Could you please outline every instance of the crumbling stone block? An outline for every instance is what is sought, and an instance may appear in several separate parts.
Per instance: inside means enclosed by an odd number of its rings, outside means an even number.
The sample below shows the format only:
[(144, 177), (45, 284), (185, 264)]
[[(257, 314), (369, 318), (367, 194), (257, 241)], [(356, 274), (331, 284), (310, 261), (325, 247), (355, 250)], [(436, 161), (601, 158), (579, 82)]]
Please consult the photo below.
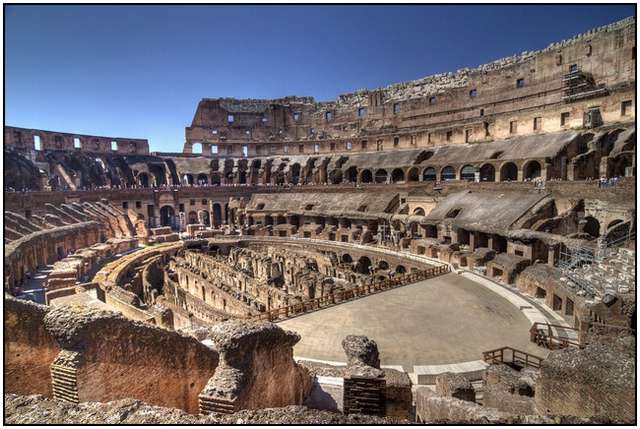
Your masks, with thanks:
[(462, 375), (451, 373), (445, 373), (436, 377), (436, 393), (446, 397), (451, 397), (466, 401), (475, 402), (476, 398), (475, 390), (468, 379)]
[(293, 359), (293, 347), (300, 339), (299, 335), (290, 331), (286, 331), (274, 324), (235, 320), (231, 320), (217, 325), (209, 330), (208, 334), (198, 333), (199, 336), (211, 340), (220, 355), (220, 363), (214, 375), (208, 382), (200, 394), (200, 413), (205, 414), (213, 412), (231, 413), (243, 409), (253, 409), (302, 404), (311, 387), (311, 377), (307, 370), (297, 364)]

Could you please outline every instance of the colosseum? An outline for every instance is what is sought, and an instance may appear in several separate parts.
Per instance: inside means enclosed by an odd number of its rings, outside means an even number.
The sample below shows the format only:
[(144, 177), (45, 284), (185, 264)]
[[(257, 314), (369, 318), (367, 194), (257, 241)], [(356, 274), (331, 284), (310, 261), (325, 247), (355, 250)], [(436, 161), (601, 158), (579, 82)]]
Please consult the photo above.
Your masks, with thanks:
[(636, 222), (636, 19), (631, 17), (533, 51), (506, 57), (478, 67), (342, 95), (327, 103), (308, 96), (262, 99), (201, 98), (176, 152), (151, 152), (147, 139), (88, 135), (4, 126), (4, 395), (6, 423), (431, 423), (556, 424), (636, 422)]

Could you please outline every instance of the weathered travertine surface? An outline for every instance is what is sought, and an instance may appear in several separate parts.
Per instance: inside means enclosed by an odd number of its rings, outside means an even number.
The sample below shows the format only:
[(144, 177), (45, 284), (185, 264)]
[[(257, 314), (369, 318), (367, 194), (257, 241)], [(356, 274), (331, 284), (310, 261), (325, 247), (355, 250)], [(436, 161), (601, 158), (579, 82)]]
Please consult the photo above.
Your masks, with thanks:
[(636, 371), (635, 338), (627, 337), (620, 340), (616, 348), (602, 344), (591, 344), (585, 350), (567, 349), (552, 352), (542, 364), (539, 378), (536, 384), (535, 401), (539, 413), (572, 415), (582, 417), (603, 416), (615, 422), (627, 423), (636, 421)]
[(205, 416), (195, 416), (178, 409), (155, 406), (138, 400), (128, 399), (106, 402), (86, 402), (74, 404), (48, 399), (40, 395), (23, 396), (5, 393), (5, 407), (4, 412), (5, 422), (9, 424), (159, 424), (167, 425), (180, 424), (339, 424), (380, 424), (407, 423), (406, 420), (384, 417), (369, 416), (358, 414), (347, 415), (326, 411), (315, 410), (302, 406), (289, 406), (281, 408), (270, 408), (258, 410), (244, 410), (230, 415), (220, 414), (212, 414)]
[(218, 354), (194, 338), (143, 323), (129, 320), (118, 313), (79, 306), (66, 306), (53, 308), (44, 318), (47, 330), (64, 350), (78, 354), (80, 362), (76, 368), (78, 397), (80, 401), (105, 401), (127, 398), (136, 398), (153, 404), (180, 408), (191, 413), (198, 413), (198, 395), (216, 369), (218, 362)]
[(302, 404), (311, 386), (311, 377), (307, 370), (297, 364), (293, 359), (293, 347), (300, 339), (299, 335), (290, 331), (286, 331), (274, 324), (242, 321), (228, 321), (214, 326), (206, 336), (213, 342), (220, 356), (220, 364), (202, 392), (201, 397), (232, 402), (235, 410), (263, 408)]
[(20, 394), (39, 394), (51, 396), (51, 389), (50, 366), (60, 350), (54, 339), (45, 329), (44, 318), (49, 308), (29, 301), (19, 300), (9, 296), (5, 296), (4, 301), (4, 370), (5, 392)]

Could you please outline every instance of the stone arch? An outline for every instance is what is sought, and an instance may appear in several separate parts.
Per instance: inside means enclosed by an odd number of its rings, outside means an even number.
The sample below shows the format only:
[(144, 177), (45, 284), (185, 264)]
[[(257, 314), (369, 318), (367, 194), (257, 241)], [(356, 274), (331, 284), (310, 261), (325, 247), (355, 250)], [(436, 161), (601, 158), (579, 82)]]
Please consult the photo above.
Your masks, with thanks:
[(388, 178), (388, 174), (386, 170), (384, 169), (378, 169), (375, 174), (375, 182), (378, 183), (386, 183)]
[(626, 171), (628, 167), (633, 167), (632, 172), (630, 173), (635, 176), (635, 170), (637, 170), (633, 166), (634, 156), (634, 152), (624, 152), (615, 157), (611, 163), (610, 173), (610, 177), (622, 177), (626, 176)]
[(220, 173), (216, 173), (218, 172), (211, 174), (211, 184), (214, 185), (218, 186), (221, 184), (221, 180)]
[(455, 171), (453, 167), (451, 166), (447, 166), (443, 167), (440, 173), (440, 179), (441, 181), (454, 180), (456, 179)]
[(202, 154), (203, 150), (203, 146), (202, 143), (198, 142), (196, 142), (192, 144), (191, 149), (191, 153), (194, 154)]
[(495, 168), (492, 163), (488, 163), (483, 165), (480, 167), (480, 181), (493, 182), (495, 181)]
[(187, 224), (196, 224), (198, 223), (198, 219), (197, 212), (195, 211), (190, 211), (188, 214), (187, 220)]
[(404, 171), (400, 168), (395, 168), (397, 169), (392, 170), (391, 177), (391, 181), (394, 183), (400, 182), (404, 182), (405, 180), (405, 175)]
[(518, 169), (515, 163), (511, 162), (507, 162), (502, 165), (500, 169), (500, 181), (516, 181), (518, 174)]
[(542, 168), (539, 162), (534, 160), (528, 162), (523, 166), (524, 174), (524, 179), (533, 179), (541, 177), (541, 172)]
[(584, 227), (584, 232), (595, 238), (599, 237), (600, 235), (600, 224), (597, 219), (591, 216), (588, 216), (584, 218), (585, 222)]
[(434, 167), (428, 167), (423, 170), (423, 172), (422, 177), (423, 181), (435, 181), (437, 180), (437, 176), (436, 171)]
[(383, 270), (388, 270), (389, 268), (389, 263), (384, 260), (380, 260), (378, 263), (378, 269)]
[(361, 172), (360, 181), (363, 183), (372, 183), (373, 181), (373, 175), (371, 171), (371, 170), (366, 169)]
[(403, 274), (407, 272), (407, 270), (405, 266), (401, 265), (397, 265), (395, 269), (395, 273), (398, 274)]
[(291, 167), (291, 183), (295, 185), (297, 185), (300, 181), (301, 166), (300, 164), (296, 162)]
[(475, 174), (477, 170), (475, 166), (468, 164), (463, 166), (460, 170), (460, 178), (461, 180), (470, 181), (475, 181)]
[(613, 227), (623, 222), (625, 222), (621, 219), (616, 219), (612, 221), (606, 226), (606, 230), (610, 230)]
[(199, 174), (197, 177), (197, 183), (200, 185), (207, 185), (208, 183), (208, 176), (205, 174)]
[(210, 226), (210, 215), (208, 211), (204, 210), (202, 214), (202, 223), (206, 226)]
[(138, 184), (144, 188), (148, 188), (150, 183), (149, 176), (147, 173), (143, 172), (142, 172), (137, 175)]
[(329, 175), (329, 179), (332, 185), (333, 184), (340, 184), (343, 180), (343, 174), (341, 170), (339, 169), (335, 169), (334, 171), (333, 169)]
[(358, 260), (357, 264), (355, 265), (354, 270), (355, 271), (361, 274), (369, 274), (372, 263), (369, 257), (365, 256), (361, 256)]
[(341, 262), (344, 263), (352, 263), (353, 261), (353, 259), (350, 254), (346, 253), (341, 256)]
[(414, 167), (410, 169), (409, 170), (407, 174), (407, 181), (410, 182), (416, 182), (420, 180), (420, 175), (418, 167)]
[(213, 216), (214, 226), (218, 226), (222, 224), (222, 212), (221, 205), (217, 203), (213, 203)]
[(188, 173), (183, 175), (183, 184), (186, 185), (193, 185), (194, 183), (194, 178), (192, 174), (188, 174)]
[(418, 207), (414, 209), (413, 215), (424, 216), (425, 216), (425, 211), (422, 207)]
[(173, 207), (167, 205), (160, 208), (160, 222), (161, 226), (168, 226), (173, 228), (175, 224), (175, 212)]
[(270, 215), (266, 215), (264, 219), (265, 225), (265, 226), (269, 225), (273, 225), (274, 223), (273, 217)]
[(357, 178), (358, 174), (357, 167), (353, 166), (350, 166), (345, 172), (344, 179), (348, 182), (353, 183), (357, 182)]

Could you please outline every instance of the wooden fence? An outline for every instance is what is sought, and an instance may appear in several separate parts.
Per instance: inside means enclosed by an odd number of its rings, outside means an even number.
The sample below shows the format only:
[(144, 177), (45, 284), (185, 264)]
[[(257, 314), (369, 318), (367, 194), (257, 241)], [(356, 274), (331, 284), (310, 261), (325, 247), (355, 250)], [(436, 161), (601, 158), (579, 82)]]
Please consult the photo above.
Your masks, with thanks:
[(318, 310), (333, 305), (372, 294), (381, 291), (392, 289), (409, 284), (429, 279), (448, 273), (450, 269), (448, 265), (441, 265), (391, 278), (380, 281), (376, 281), (347, 290), (337, 292), (324, 296), (284, 307), (273, 309), (256, 316), (257, 320), (279, 321), (305, 313)]
[(498, 363), (502, 363), (523, 368), (530, 368), (539, 369), (543, 360), (541, 357), (509, 347), (503, 347), (498, 349), (483, 352), (483, 357), (484, 361), (490, 364)]

